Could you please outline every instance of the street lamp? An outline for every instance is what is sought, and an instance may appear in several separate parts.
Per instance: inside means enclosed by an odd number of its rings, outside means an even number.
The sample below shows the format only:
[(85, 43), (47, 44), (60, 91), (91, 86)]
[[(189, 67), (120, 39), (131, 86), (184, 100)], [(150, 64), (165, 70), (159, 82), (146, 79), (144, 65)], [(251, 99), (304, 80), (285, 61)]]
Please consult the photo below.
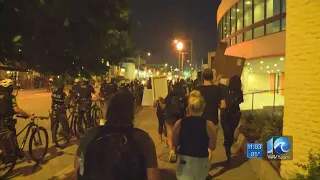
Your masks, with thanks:
[(184, 45), (183, 44), (182, 42), (178, 42), (176, 46), (179, 51), (181, 51), (182, 50)]
[(149, 56), (151, 56), (151, 53), (149, 52), (146, 54)]
[(168, 65), (166, 62), (165, 66), (167, 67)]
[(174, 42), (176, 45), (179, 41), (175, 39)]

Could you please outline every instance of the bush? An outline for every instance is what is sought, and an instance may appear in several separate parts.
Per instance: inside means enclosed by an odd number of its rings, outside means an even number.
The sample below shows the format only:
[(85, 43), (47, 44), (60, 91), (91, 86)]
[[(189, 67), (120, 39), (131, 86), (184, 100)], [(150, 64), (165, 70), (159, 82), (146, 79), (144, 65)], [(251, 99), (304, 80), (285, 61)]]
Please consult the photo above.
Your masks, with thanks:
[(248, 139), (249, 139), (253, 142), (256, 141), (261, 143), (265, 143), (268, 139), (268, 137), (273, 136), (282, 136), (283, 124), (283, 113), (279, 114), (275, 114), (266, 112), (261, 110), (255, 110), (257, 111), (253, 111), (243, 112), (244, 126), (244, 132)]
[(302, 169), (308, 173), (306, 174), (296, 173), (296, 177), (293, 179), (298, 180), (319, 180), (320, 178), (320, 153), (312, 153), (310, 150), (309, 155), (309, 163), (305, 165), (301, 164), (295, 164)]

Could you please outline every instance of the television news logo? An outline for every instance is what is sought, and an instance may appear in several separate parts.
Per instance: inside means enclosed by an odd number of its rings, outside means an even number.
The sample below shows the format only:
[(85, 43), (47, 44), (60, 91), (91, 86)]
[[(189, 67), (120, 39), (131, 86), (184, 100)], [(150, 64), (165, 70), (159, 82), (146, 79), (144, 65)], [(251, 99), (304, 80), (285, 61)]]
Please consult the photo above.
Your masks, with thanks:
[(267, 155), (268, 159), (275, 160), (292, 160), (293, 158), (292, 145), (293, 145), (292, 141), (292, 137), (288, 136), (272, 136), (267, 142)]

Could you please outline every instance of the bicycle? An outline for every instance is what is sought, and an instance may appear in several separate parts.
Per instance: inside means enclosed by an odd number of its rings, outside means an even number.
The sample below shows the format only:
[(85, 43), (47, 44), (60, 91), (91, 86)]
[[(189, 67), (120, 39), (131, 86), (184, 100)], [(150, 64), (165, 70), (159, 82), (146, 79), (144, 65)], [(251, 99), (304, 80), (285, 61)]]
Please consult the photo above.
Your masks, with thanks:
[[(62, 149), (64, 149), (67, 145), (71, 138), (69, 133), (65, 129), (64, 130), (62, 125), (60, 125), (61, 123), (59, 120), (59, 112), (61, 107), (59, 105), (55, 104), (52, 111), (49, 115), (49, 116), (51, 120), (52, 141), (54, 142), (56, 146)], [(61, 127), (63, 128), (59, 130), (59, 127)], [(66, 120), (68, 120), (66, 116)], [(69, 127), (69, 124), (68, 125)]]
[(86, 111), (87, 111), (83, 103), (80, 99), (77, 99), (77, 101), (74, 106), (72, 111), (71, 114), (68, 119), (71, 117), (71, 122), (70, 126), (74, 125), (73, 126), (75, 135), (77, 138), (78, 139), (84, 135), (88, 129), (89, 125), (86, 115), (87, 114)]
[(94, 121), (94, 126), (99, 126), (100, 122), (100, 119), (103, 119), (103, 113), (102, 109), (98, 106), (96, 100), (95, 102), (94, 100), (93, 105), (91, 108), (91, 120)]
[[(5, 155), (0, 154), (0, 166), (5, 164), (5, 168), (0, 168), (0, 179), (4, 179), (5, 178), (11, 173), (15, 166), (18, 159), (22, 159), (26, 157), (24, 153), (24, 149), (27, 139), (31, 130), (31, 134), (29, 140), (29, 153), (28, 162), (31, 164), (32, 160), (37, 163), (41, 162), (44, 158), (47, 152), (48, 148), (48, 134), (47, 130), (43, 127), (38, 125), (35, 121), (37, 119), (41, 120), (48, 119), (50, 117), (36, 116), (32, 118), (31, 118), (29, 123), (17, 134), (14, 128), (15, 123), (16, 124), (17, 120), (13, 118), (13, 122), (9, 123), (10, 127), (14, 127), (11, 129), (14, 129), (15, 137), (14, 141), (17, 142), (17, 137), (23, 132), (27, 129), (27, 131), (23, 139), (21, 146), (17, 145), (15, 149), (13, 154), (8, 157), (3, 156)], [(43, 152), (39, 154), (41, 155), (38, 157), (36, 157), (34, 151), (40, 149), (34, 149), (33, 150), (32, 145), (38, 146), (40, 145), (44, 145)], [(40, 136), (40, 132), (43, 132), (45, 136), (43, 140)], [(3, 173), (2, 172), (7, 166), (8, 170)], [(17, 116), (15, 117), (20, 118), (18, 117), (25, 118), (21, 116)], [(3, 149), (0, 149), (1, 153)], [(39, 140), (36, 139), (39, 138)]]

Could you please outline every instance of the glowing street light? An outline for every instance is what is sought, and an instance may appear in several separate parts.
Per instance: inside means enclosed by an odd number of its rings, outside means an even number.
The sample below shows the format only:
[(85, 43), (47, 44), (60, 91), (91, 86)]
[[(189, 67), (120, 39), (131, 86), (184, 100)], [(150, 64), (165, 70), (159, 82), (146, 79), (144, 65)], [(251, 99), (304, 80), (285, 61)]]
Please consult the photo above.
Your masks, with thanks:
[(168, 65), (166, 62), (165, 66), (167, 67)]
[(179, 41), (175, 39), (174, 42), (176, 45)]
[(151, 56), (151, 53), (149, 52), (146, 54), (149, 56)]
[(180, 52), (183, 48), (183, 46), (184, 46), (182, 42), (178, 42), (177, 44), (177, 48)]

